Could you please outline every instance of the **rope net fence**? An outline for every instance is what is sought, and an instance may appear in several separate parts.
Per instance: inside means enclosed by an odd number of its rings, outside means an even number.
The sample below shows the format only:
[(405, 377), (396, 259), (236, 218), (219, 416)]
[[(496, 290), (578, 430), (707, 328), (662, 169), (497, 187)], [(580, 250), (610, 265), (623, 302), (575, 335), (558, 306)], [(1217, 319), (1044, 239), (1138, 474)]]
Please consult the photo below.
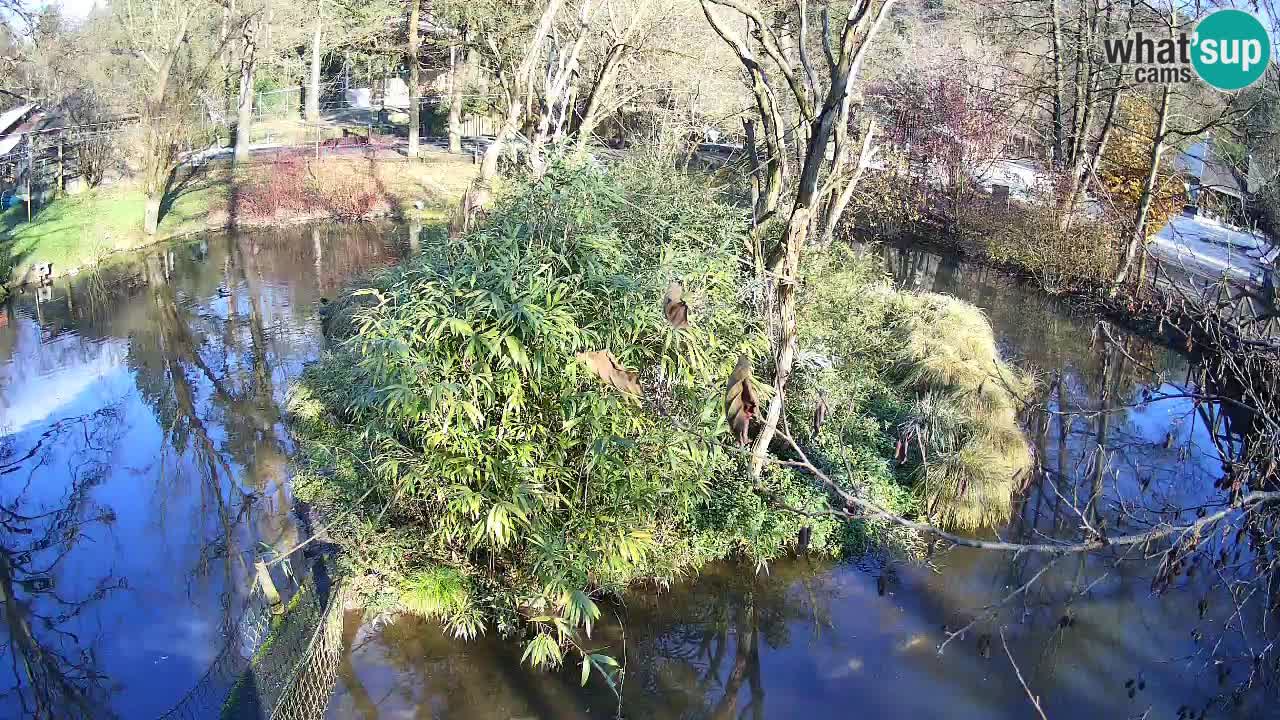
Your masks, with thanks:
[(336, 680), (342, 648), (343, 613), (346, 599), (342, 585), (335, 580), (332, 558), (315, 557), (293, 593), (277, 610), (267, 603), (260, 589), (255, 589), (235, 633), (204, 676), (173, 708), (159, 716), (159, 720), (313, 720), (323, 716)]

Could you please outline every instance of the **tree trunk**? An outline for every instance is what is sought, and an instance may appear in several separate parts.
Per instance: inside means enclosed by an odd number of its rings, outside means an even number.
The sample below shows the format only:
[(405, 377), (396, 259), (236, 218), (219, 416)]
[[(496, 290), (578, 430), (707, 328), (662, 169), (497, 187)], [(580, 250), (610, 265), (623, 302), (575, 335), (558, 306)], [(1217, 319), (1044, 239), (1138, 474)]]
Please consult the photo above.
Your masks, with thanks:
[(1153, 142), (1148, 169), (1140, 197), (1132, 235), (1110, 291), (1113, 297), (1129, 277), (1133, 261), (1140, 247), (1145, 246), (1145, 233), (1147, 217), (1152, 203), (1159, 172), (1160, 163), (1166, 139), (1171, 90), (1170, 85), (1166, 84), (1163, 88), (1158, 114), (1156, 132)]
[(419, 0), (411, 0), (412, 5), (410, 15), (408, 33), (408, 45), (407, 62), (409, 66), (409, 131), (407, 155), (411, 158), (417, 157), (418, 152), (420, 128), (419, 85), (419, 27), (420, 5)]
[(614, 85), (617, 74), (634, 48), (630, 43), (630, 39), (649, 7), (647, 2), (642, 2), (636, 6), (635, 12), (623, 34), (615, 39), (601, 65), (600, 70), (587, 96), (581, 121), (576, 131), (581, 145), (589, 142), (602, 114), (605, 93)]
[(751, 475), (753, 479), (760, 479), (766, 455), (776, 432), (784, 407), (786, 387), (794, 365), (798, 325), (795, 293), (801, 247), (806, 243), (810, 228), (810, 212), (808, 207), (797, 201), (790, 220), (783, 243), (783, 255), (776, 283), (777, 311), (779, 322), (779, 335), (775, 355), (774, 393), (770, 400), (762, 428), (753, 447), (751, 463)]
[(831, 84), (820, 109), (807, 124), (805, 155), (794, 203), (775, 272), (779, 335), (775, 353), (774, 390), (763, 425), (753, 447), (750, 469), (753, 480), (758, 480), (783, 411), (785, 391), (795, 361), (797, 337), (796, 287), (799, 281), (799, 262), (801, 250), (809, 240), (815, 201), (819, 193), (818, 182), (821, 168), (826, 162), (826, 150), (832, 139), (835, 123), (848, 121), (846, 113), (840, 112), (853, 81), (858, 75), (867, 51), (895, 0), (886, 0), (874, 14), (869, 27), (859, 43), (854, 33), (860, 21), (847, 24), (842, 38), (839, 61), (831, 72)]
[(248, 159), (251, 140), (251, 132), (253, 121), (254, 87), (256, 68), (256, 28), (246, 28), (241, 63), (234, 159), (238, 162)]
[(308, 122), (318, 122), (320, 117), (321, 52), (323, 1), (317, 5), (317, 13), (314, 24), (311, 52), (310, 67), (310, 76), (306, 101), (305, 115)]
[(1062, 39), (1059, 0), (1050, 0), (1051, 55), (1053, 64), (1052, 111), (1052, 158), (1056, 170), (1064, 160), (1064, 145), (1065, 139), (1064, 116)]
[(154, 236), (157, 234), (160, 217), (160, 211), (162, 200), (162, 192), (153, 191), (146, 193), (144, 213), (144, 230), (147, 235)]
[(765, 142), (766, 157), (761, 177), (760, 210), (754, 214), (757, 228), (775, 213), (788, 171), (786, 162), (787, 150), (785, 139), (784, 123), (774, 102), (774, 98), (763, 69), (747, 43), (731, 33), (725, 25), (714, 16), (711, 7), (713, 0), (702, 0), (704, 15), (713, 29), (736, 53), (751, 79), (752, 91), (761, 121), (762, 134)]
[(578, 33), (567, 56), (560, 56), (557, 68), (548, 73), (546, 87), (536, 131), (531, 137), (529, 152), (529, 159), (535, 173), (540, 176), (545, 169), (545, 161), (542, 157), (541, 147), (549, 140), (556, 118), (570, 93), (571, 80), (578, 74), (579, 55), (589, 32), (589, 23), (592, 10), (592, 0), (583, 0), (579, 13), (578, 26)]
[(743, 118), (747, 155), (750, 164), (752, 208), (752, 230), (759, 226), (763, 212), (762, 199), (763, 179), (761, 173), (761, 167), (755, 132), (755, 121), (749, 118)]
[(448, 120), (449, 128), (449, 153), (460, 154), (462, 150), (462, 140), (463, 130), (462, 126), (463, 108), (465, 97), (466, 82), (472, 62), (474, 51), (466, 50), (466, 64), (463, 63), (463, 48), (466, 44), (466, 39), (464, 34), (463, 42), (451, 48), (451, 86), (449, 116)]
[(144, 207), (144, 229), (147, 235), (154, 236), (158, 231), (161, 206), (174, 153), (173, 143), (167, 127), (164, 109), (174, 63), (188, 41), (187, 34), (192, 12), (188, 7), (181, 16), (172, 44), (155, 70), (153, 86), (144, 106), (144, 122), (146, 129), (144, 136), (145, 152), (143, 182), (146, 199)]
[(849, 203), (860, 181), (872, 158), (874, 148), (873, 143), (876, 130), (876, 125), (874, 121), (869, 122), (862, 139), (863, 140), (856, 166), (851, 177), (847, 181), (843, 189), (831, 204), (826, 211), (825, 226), (821, 240), (824, 245), (828, 245), (832, 242), (836, 230)]

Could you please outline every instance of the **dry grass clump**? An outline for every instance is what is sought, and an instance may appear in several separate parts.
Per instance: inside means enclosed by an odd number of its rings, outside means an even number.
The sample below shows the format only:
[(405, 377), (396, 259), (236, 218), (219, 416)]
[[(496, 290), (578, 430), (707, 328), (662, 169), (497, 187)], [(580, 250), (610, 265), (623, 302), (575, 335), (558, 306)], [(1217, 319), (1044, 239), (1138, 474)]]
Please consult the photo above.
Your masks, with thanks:
[(302, 154), (292, 154), (276, 160), (263, 160), (233, 170), (221, 166), (210, 171), (211, 179), (218, 185), (211, 191), (222, 195), (212, 200), (209, 215), (210, 224), (221, 226), (257, 226), (320, 219), (361, 220), (390, 215), (408, 217), (439, 214), (456, 203), (476, 171), (473, 165), (452, 157), (433, 158), (410, 162), (358, 156), (338, 156), (315, 159)]
[(905, 339), (892, 361), (901, 382), (917, 394), (901, 429), (900, 457), (918, 462), (917, 480), (929, 520), (944, 527), (967, 530), (1002, 525), (1012, 517), (1012, 496), (1033, 464), (1030, 449), (1018, 421), (1018, 412), (1033, 386), (1033, 379), (1002, 360), (990, 324), (981, 310), (956, 298), (933, 294), (898, 294), (892, 302), (893, 320)]

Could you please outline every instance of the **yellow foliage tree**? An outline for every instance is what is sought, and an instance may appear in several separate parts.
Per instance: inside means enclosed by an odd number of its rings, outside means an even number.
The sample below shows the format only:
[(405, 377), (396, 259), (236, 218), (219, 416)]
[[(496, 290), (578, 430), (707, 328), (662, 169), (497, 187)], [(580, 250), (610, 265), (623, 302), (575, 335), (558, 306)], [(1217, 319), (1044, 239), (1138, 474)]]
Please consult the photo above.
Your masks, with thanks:
[[(1124, 223), (1131, 222), (1136, 215), (1150, 163), (1152, 148), (1157, 130), (1157, 117), (1154, 108), (1131, 96), (1121, 102), (1119, 123), (1114, 127), (1104, 152), (1099, 172), (1102, 199), (1109, 204), (1120, 220), (1115, 226), (1115, 239), (1120, 242), (1132, 229)], [(1167, 149), (1158, 172), (1151, 205), (1146, 221), (1144, 242), (1149, 242), (1186, 203), (1186, 192), (1183, 180), (1173, 168)]]

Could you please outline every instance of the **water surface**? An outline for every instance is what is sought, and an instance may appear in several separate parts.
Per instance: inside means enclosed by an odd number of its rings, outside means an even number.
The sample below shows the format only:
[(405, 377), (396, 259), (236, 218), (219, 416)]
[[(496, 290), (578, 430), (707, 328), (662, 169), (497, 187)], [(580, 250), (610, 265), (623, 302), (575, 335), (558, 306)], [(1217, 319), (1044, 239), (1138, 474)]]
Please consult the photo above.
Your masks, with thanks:
[[(316, 306), (357, 275), (401, 258), (413, 233), (391, 226), (317, 226), (253, 234), (217, 235), (147, 252), (101, 273), (17, 294), (0, 311), (0, 604), (7, 634), (0, 650), (0, 717), (79, 716), (154, 718), (187, 694), (234, 635), (257, 559), (288, 548), (298, 540), (289, 497), (290, 442), (280, 412), (288, 383), (322, 350)], [(1270, 644), (1275, 620), (1258, 609), (1271, 590), (1250, 582), (1253, 545), (1236, 541), (1207, 539), (1194, 572), (1153, 593), (1151, 564), (1118, 552), (1056, 562), (1024, 593), (1013, 592), (1045, 568), (1044, 560), (957, 549), (936, 552), (925, 567), (878, 555), (840, 564), (805, 558), (776, 562), (766, 572), (726, 562), (666, 590), (636, 589), (608, 612), (596, 638), (627, 665), (620, 712), (633, 718), (1034, 717), (1011, 657), (1049, 717), (1098, 717), (1266, 717), (1271, 699), (1270, 674), (1252, 660)], [(1214, 487), (1238, 437), (1236, 417), (1184, 398), (1160, 399), (1181, 390), (1190, 370), (1184, 357), (1088, 319), (1076, 318), (1039, 293), (998, 273), (920, 250), (879, 246), (867, 248), (903, 286), (956, 294), (987, 310), (1006, 354), (1039, 373), (1048, 411), (1029, 418), (1033, 443), (1049, 473), (1026, 492), (1015, 522), (1000, 535), (1025, 538), (1072, 532), (1089, 497), (1115, 533), (1218, 506), (1226, 497)], [(330, 717), (556, 718), (617, 715), (619, 700), (598, 678), (582, 689), (577, 666), (555, 674), (528, 671), (514, 642), (491, 636), (467, 644), (448, 639), (432, 624), (409, 619), (382, 624), (352, 611), (347, 617), (339, 686), (329, 706)]]
[(323, 348), (316, 307), (358, 274), (396, 262), (406, 250), (407, 230), (388, 225), (327, 225), (250, 233), (215, 234), (123, 258), (100, 272), (17, 293), (0, 310), (0, 608), (5, 620), (5, 644), (0, 647), (0, 717), (157, 717), (191, 690), (230, 641), (242, 613), (255, 559), (290, 547), (298, 539), (288, 494), (290, 442), (280, 414), (287, 386)]

